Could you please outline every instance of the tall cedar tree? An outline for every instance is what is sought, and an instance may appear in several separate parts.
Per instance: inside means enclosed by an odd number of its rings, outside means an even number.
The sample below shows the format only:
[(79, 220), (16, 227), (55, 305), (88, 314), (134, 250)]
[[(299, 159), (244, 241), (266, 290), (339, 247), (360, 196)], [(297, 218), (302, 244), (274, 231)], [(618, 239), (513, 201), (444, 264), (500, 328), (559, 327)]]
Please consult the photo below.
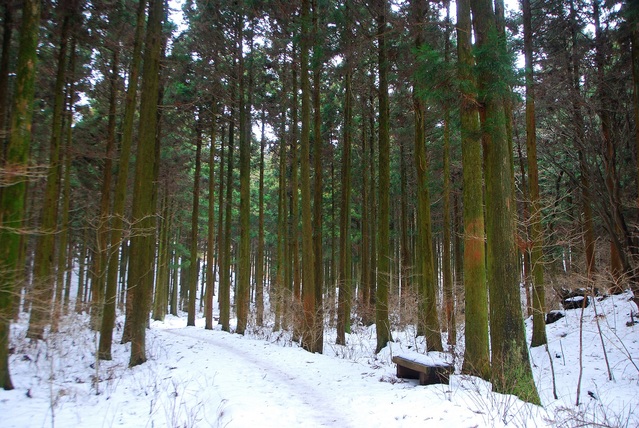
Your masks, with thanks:
[(376, 308), (376, 352), (381, 351), (392, 339), (390, 328), (388, 295), (390, 286), (391, 266), (390, 260), (391, 256), (390, 239), (390, 176), (389, 99), (388, 76), (389, 71), (387, 45), (387, 14), (388, 6), (386, 0), (376, 0), (374, 9), (376, 14), (378, 49), (379, 99), (379, 182), (378, 234)]
[(255, 295), (256, 317), (256, 324), (262, 327), (264, 319), (264, 227), (264, 184), (265, 162), (265, 152), (266, 138), (265, 127), (266, 125), (265, 110), (263, 106), (261, 117), (260, 151), (259, 164), (259, 178), (258, 201), (258, 239), (256, 259), (256, 277), (255, 281), (256, 287)]
[(32, 299), (32, 305), (27, 336), (32, 339), (42, 339), (45, 325), (49, 323), (51, 314), (51, 300), (53, 292), (53, 272), (55, 256), (55, 247), (56, 229), (58, 217), (58, 207), (60, 175), (59, 165), (61, 148), (63, 123), (62, 123), (65, 100), (64, 89), (66, 78), (68, 44), (73, 16), (74, 0), (58, 2), (58, 17), (62, 20), (60, 36), (60, 42), (57, 57), (57, 69), (54, 87), (54, 97), (49, 154), (49, 160), (44, 197), (41, 214), (41, 227), (42, 233), (38, 238), (38, 244), (35, 251)]
[(533, 68), (533, 37), (531, 9), (530, 0), (522, 0), (522, 7), (523, 12), (526, 102), (526, 142), (528, 165), (528, 177), (530, 204), (531, 239), (532, 243), (530, 258), (532, 267), (533, 285), (533, 329), (531, 346), (539, 346), (546, 343), (545, 310), (544, 271), (542, 255), (543, 240), (542, 217), (539, 190), (539, 177), (537, 159), (537, 143), (535, 109), (535, 98)]
[(0, 383), (3, 389), (8, 390), (13, 389), (8, 363), (11, 310), (14, 290), (14, 280), (17, 270), (22, 268), (17, 264), (24, 213), (24, 201), (26, 190), (26, 181), (28, 177), (28, 156), (31, 139), (32, 110), (35, 91), (36, 64), (41, 5), (39, 0), (25, 0), (23, 4), (22, 21), (20, 32), (15, 88), (10, 123), (10, 133), (4, 170), (13, 172), (2, 178), (4, 186), (0, 201), (0, 274)]
[(592, 207), (592, 199), (589, 188), (588, 167), (584, 150), (581, 149), (585, 140), (584, 121), (582, 110), (581, 87), (580, 61), (578, 51), (578, 40), (580, 32), (577, 17), (577, 11), (574, 0), (569, 1), (570, 10), (569, 14), (571, 41), (571, 49), (566, 69), (571, 71), (570, 79), (571, 83), (570, 87), (572, 107), (573, 127), (575, 142), (575, 148), (578, 153), (580, 176), (581, 199), (583, 216), (582, 224), (587, 276), (591, 280), (596, 270), (594, 226)]
[(463, 175), (463, 186), (464, 248), (463, 263), (465, 303), (465, 350), (462, 371), (488, 379), (490, 374), (489, 336), (488, 331), (488, 305), (485, 260), (484, 221), (481, 136), (473, 70), (474, 62), (471, 43), (472, 34), (470, 8), (470, 0), (457, 0), (457, 25), (458, 75), (461, 94), (460, 114)]
[[(452, 225), (450, 216), (451, 210), (450, 202), (451, 188), (450, 157), (450, 143), (451, 139), (450, 130), (451, 120), (450, 107), (447, 103), (444, 107), (444, 128), (443, 167), (443, 244), (442, 261), (443, 279), (444, 311), (447, 333), (447, 343), (450, 345), (456, 345), (455, 298), (453, 285), (451, 229)], [(444, 57), (447, 67), (450, 61), (450, 2), (446, 1), (445, 53)]]
[(188, 301), (187, 326), (195, 326), (197, 289), (198, 283), (198, 229), (199, 211), (200, 189), (201, 162), (202, 144), (202, 124), (201, 111), (198, 111), (195, 116), (196, 150), (195, 168), (193, 190), (193, 199), (191, 217), (190, 258)]
[(322, 231), (323, 215), (323, 198), (324, 194), (322, 165), (323, 161), (323, 156), (321, 132), (321, 81), (322, 65), (321, 61), (322, 41), (319, 30), (319, 18), (321, 13), (318, 0), (312, 0), (312, 16), (313, 24), (311, 38), (314, 42), (313, 47), (313, 128), (314, 168), (313, 239), (315, 263), (314, 311), (313, 332), (312, 338), (313, 342), (312, 346), (315, 352), (323, 352), (323, 307), (324, 273), (323, 235)]
[(205, 325), (205, 329), (213, 329), (213, 301), (215, 282), (214, 264), (215, 256), (215, 215), (215, 175), (214, 171), (215, 167), (215, 160), (217, 132), (217, 113), (218, 106), (215, 100), (211, 104), (211, 118), (210, 139), (209, 162), (209, 178), (208, 201), (209, 205), (208, 218), (207, 264), (206, 264)]
[(91, 305), (91, 327), (97, 330), (100, 326), (104, 302), (106, 265), (108, 257), (107, 253), (109, 234), (109, 215), (113, 170), (113, 161), (115, 157), (116, 143), (116, 115), (118, 91), (119, 67), (119, 48), (114, 45), (109, 86), (109, 112), (107, 138), (100, 203), (100, 209), (97, 230), (97, 252), (94, 256), (93, 265), (93, 288)]
[[(425, 335), (427, 348), (428, 351), (442, 351), (441, 334), (439, 326), (437, 303), (437, 288), (432, 241), (428, 168), (428, 159), (426, 151), (425, 124), (425, 106), (419, 96), (420, 84), (416, 81), (413, 91), (413, 100), (415, 119), (415, 162), (417, 173), (417, 187), (418, 205), (417, 210), (419, 255), (418, 259), (419, 269), (419, 323), (418, 332)], [(424, 43), (423, 36), (419, 30), (427, 14), (428, 6), (424, 0), (412, 0), (411, 5), (411, 12), (413, 25), (415, 46), (418, 50)], [(380, 173), (382, 168), (380, 151)], [(380, 189), (384, 187), (380, 183)]]
[(342, 199), (340, 207), (340, 237), (339, 284), (337, 323), (337, 333), (336, 344), (346, 345), (345, 333), (350, 333), (350, 318), (352, 293), (351, 274), (351, 239), (350, 235), (351, 213), (351, 146), (353, 122), (352, 117), (352, 107), (353, 97), (352, 93), (353, 55), (351, 41), (353, 36), (350, 24), (350, 9), (348, 3), (345, 8), (343, 42), (345, 49), (344, 108), (343, 152), (342, 157)]
[[(66, 136), (61, 163), (64, 173), (62, 178), (64, 184), (61, 188), (61, 212), (59, 240), (59, 247), (57, 263), (56, 291), (53, 306), (53, 317), (51, 327), (51, 332), (57, 332), (62, 311), (62, 305), (67, 303), (70, 296), (69, 285), (65, 285), (65, 272), (69, 283), (72, 269), (67, 269), (68, 265), (73, 263), (72, 248), (69, 244), (70, 240), (69, 226), (70, 222), (71, 165), (72, 165), (71, 155), (73, 120), (73, 105), (75, 97), (75, 80), (74, 73), (77, 54), (76, 47), (76, 38), (74, 34), (71, 41), (67, 92), (65, 101), (67, 105), (64, 123), (63, 135)], [(26, 252), (26, 248), (23, 243), (21, 250), (21, 265)], [(19, 295), (16, 295), (16, 307), (20, 302)], [(63, 303), (63, 288), (65, 294)]]
[(315, 259), (313, 245), (313, 228), (311, 210), (310, 157), (310, 110), (311, 106), (309, 72), (310, 26), (311, 22), (310, 11), (310, 0), (301, 0), (301, 24), (300, 71), (302, 104), (301, 111), (300, 165), (301, 183), (302, 227), (302, 292), (303, 312), (301, 346), (309, 352), (320, 352), (315, 347), (315, 305)]
[[(4, 166), (6, 154), (6, 139), (9, 134), (7, 128), (7, 101), (9, 84), (11, 42), (13, 31), (13, 6), (9, 1), (4, 2), (3, 30), (2, 43), (2, 53), (0, 57), (0, 167)], [(0, 188), (0, 196), (1, 198), (2, 188)]]
[(131, 240), (128, 282), (132, 311), (127, 314), (131, 319), (131, 354), (129, 365), (134, 366), (146, 362), (145, 341), (145, 333), (149, 310), (149, 293), (153, 278), (152, 266), (155, 253), (155, 209), (152, 189), (154, 178), (156, 135), (159, 92), (159, 67), (162, 42), (162, 19), (164, 15), (164, 2), (160, 0), (150, 0), (145, 46), (140, 113), (135, 169), (135, 177), (133, 193), (132, 220), (133, 227)]
[(482, 136), (485, 149), (484, 153), (486, 193), (487, 275), (490, 297), (490, 327), (492, 374), (491, 379), (497, 392), (513, 394), (526, 401), (540, 404), (530, 365), (520, 302), (517, 253), (514, 238), (514, 226), (512, 188), (510, 144), (507, 139), (504, 97), (508, 90), (503, 74), (505, 53), (495, 25), (495, 17), (490, 0), (471, 0), (471, 8), (473, 13), (477, 55), (479, 99), (482, 117)]
[(246, 86), (244, 72), (243, 38), (242, 34), (243, 22), (243, 11), (238, 18), (239, 47), (238, 58), (239, 70), (238, 74), (239, 84), (239, 121), (240, 157), (239, 161), (240, 177), (240, 237), (238, 266), (239, 270), (238, 276), (236, 302), (237, 320), (237, 334), (244, 334), (248, 319), (251, 268), (250, 263), (250, 189), (250, 127), (247, 122), (247, 108), (245, 98)]
[[(122, 128), (122, 135), (120, 143), (120, 154), (118, 162), (118, 173), (115, 187), (110, 239), (110, 248), (114, 255), (109, 260), (107, 272), (105, 298), (100, 331), (100, 338), (98, 354), (101, 359), (111, 360), (112, 339), (116, 310), (116, 298), (118, 282), (119, 259), (116, 255), (122, 246), (122, 259), (124, 260), (124, 249), (127, 245), (122, 245), (123, 230), (131, 149), (133, 138), (134, 123), (139, 75), (142, 53), (142, 44), (145, 19), (146, 0), (140, 0), (138, 5), (132, 57), (128, 79), (128, 85), (125, 100)], [(130, 340), (123, 336), (123, 341)]]

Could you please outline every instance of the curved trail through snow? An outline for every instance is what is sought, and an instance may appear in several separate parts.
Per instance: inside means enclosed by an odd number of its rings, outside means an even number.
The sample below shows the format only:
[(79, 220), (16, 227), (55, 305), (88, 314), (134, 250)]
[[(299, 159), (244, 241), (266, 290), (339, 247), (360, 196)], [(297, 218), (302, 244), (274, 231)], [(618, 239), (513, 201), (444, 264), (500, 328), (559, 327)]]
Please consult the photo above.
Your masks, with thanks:
[[(285, 348), (296, 353), (292, 358), (280, 359), (280, 353), (271, 355), (269, 351), (272, 345), (258, 341), (244, 340), (233, 335), (217, 331), (194, 329), (165, 329), (157, 332), (164, 332), (188, 341), (197, 341), (188, 347), (192, 355), (183, 355), (179, 357), (192, 361), (194, 365), (193, 369), (202, 376), (214, 376), (213, 384), (224, 403), (219, 415), (221, 426), (244, 426), (250, 424), (257, 426), (277, 425), (286, 426), (291, 422), (308, 426), (334, 426), (347, 427), (351, 425), (349, 416), (335, 408), (331, 403), (336, 396), (327, 396), (326, 390), (331, 390), (335, 395), (339, 394), (341, 379), (337, 378), (331, 373), (323, 373), (318, 366), (317, 355), (307, 354), (295, 348)], [(332, 388), (326, 386), (327, 382), (335, 383)], [(279, 420), (272, 420), (276, 414)]]

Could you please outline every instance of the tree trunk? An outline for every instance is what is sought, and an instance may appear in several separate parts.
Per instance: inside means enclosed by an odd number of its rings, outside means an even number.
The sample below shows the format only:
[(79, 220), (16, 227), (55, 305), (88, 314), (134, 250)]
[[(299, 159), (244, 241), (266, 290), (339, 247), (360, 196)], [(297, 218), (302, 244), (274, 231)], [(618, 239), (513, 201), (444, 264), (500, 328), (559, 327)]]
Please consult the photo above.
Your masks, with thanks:
[(390, 211), (389, 207), (390, 197), (389, 191), (390, 187), (390, 148), (389, 127), (390, 123), (389, 114), (388, 67), (386, 37), (387, 31), (386, 24), (387, 0), (378, 0), (374, 3), (376, 16), (378, 47), (379, 87), (379, 197), (378, 236), (376, 307), (376, 333), (377, 337), (376, 352), (380, 352), (392, 339), (390, 328), (388, 301), (391, 268), (390, 263), (391, 252), (390, 241)]
[[(8, 142), (10, 130), (7, 127), (7, 121), (8, 103), (7, 99), (9, 94), (9, 73), (12, 31), (13, 24), (13, 15), (12, 6), (7, 0), (4, 5), (2, 49), (2, 53), (0, 57), (0, 167), (4, 166), (6, 159), (6, 143)], [(0, 187), (0, 199), (2, 193), (3, 187)]]
[(190, 251), (190, 267), (188, 303), (187, 326), (195, 326), (196, 310), (196, 303), (198, 279), (198, 271), (195, 267), (198, 259), (198, 234), (199, 212), (200, 186), (201, 164), (202, 141), (201, 110), (195, 119), (196, 147), (196, 154), (193, 193), (191, 220)]
[[(432, 241), (428, 167), (428, 162), (426, 150), (425, 123), (425, 108), (417, 93), (419, 89), (419, 83), (415, 82), (413, 90), (413, 101), (415, 116), (415, 152), (414, 156), (417, 175), (417, 191), (418, 203), (417, 207), (418, 235), (419, 294), (418, 327), (418, 333), (425, 336), (428, 351), (442, 351), (441, 335), (439, 325), (437, 302), (437, 286)], [(411, 4), (414, 24), (419, 25), (427, 15), (427, 4), (421, 0), (413, 0)], [(415, 46), (418, 50), (423, 43), (423, 35), (417, 31), (414, 35)], [(382, 166), (380, 157), (380, 172)]]
[(133, 196), (132, 218), (133, 230), (131, 241), (128, 283), (128, 289), (131, 294), (132, 307), (136, 309), (126, 315), (131, 317), (131, 356), (129, 365), (134, 366), (146, 362), (145, 341), (145, 332), (149, 310), (149, 289), (152, 284), (153, 271), (148, 268), (153, 265), (155, 238), (153, 195), (151, 188), (153, 186), (156, 143), (157, 111), (159, 94), (159, 63), (162, 44), (162, 23), (164, 2), (160, 0), (149, 0), (149, 14), (145, 44), (144, 64), (142, 78), (143, 83), (140, 108), (139, 140), (136, 155), (135, 176)]
[(58, 216), (59, 182), (60, 170), (59, 165), (62, 134), (62, 123), (65, 100), (65, 93), (64, 89), (66, 78), (68, 41), (71, 27), (72, 11), (66, 1), (58, 4), (62, 17), (62, 25), (60, 39), (60, 45), (57, 57), (57, 71), (54, 89), (54, 100), (52, 118), (52, 126), (49, 155), (49, 163), (41, 215), (41, 227), (42, 233), (39, 237), (35, 252), (33, 288), (32, 293), (32, 307), (27, 334), (28, 338), (42, 340), (45, 325), (50, 322), (51, 312), (51, 300), (54, 282), (54, 271), (55, 239)]
[(219, 293), (220, 315), (220, 322), (223, 331), (230, 331), (230, 295), (231, 283), (230, 278), (231, 260), (231, 236), (233, 189), (233, 175), (234, 129), (234, 120), (232, 110), (229, 125), (229, 137), (227, 157), (226, 185), (225, 209), (223, 241), (224, 247), (222, 252), (223, 264), (220, 265), (220, 282)]
[(163, 321), (165, 317), (168, 299), (169, 279), (169, 261), (170, 253), (169, 246), (170, 242), (171, 214), (170, 202), (168, 192), (168, 186), (165, 185), (161, 204), (162, 206), (162, 213), (159, 226), (159, 243), (155, 293), (153, 304), (153, 312), (152, 316), (154, 320)]
[(51, 327), (51, 331), (58, 332), (59, 321), (63, 311), (64, 297), (63, 299), (64, 278), (67, 267), (69, 254), (68, 247), (68, 243), (70, 239), (69, 227), (70, 219), (71, 168), (72, 164), (71, 154), (73, 121), (74, 87), (74, 74), (76, 55), (76, 40), (73, 36), (70, 57), (70, 72), (68, 90), (66, 115), (64, 123), (64, 133), (66, 137), (63, 162), (60, 163), (64, 165), (64, 178), (61, 195), (62, 201), (62, 217), (60, 225), (61, 230), (59, 240), (59, 247), (57, 265), (56, 292), (54, 300), (53, 320)]
[(351, 217), (351, 145), (353, 125), (352, 116), (352, 105), (353, 101), (352, 86), (353, 62), (351, 48), (351, 41), (353, 36), (350, 26), (350, 20), (349, 7), (347, 6), (346, 26), (343, 38), (346, 54), (346, 64), (344, 84), (345, 85), (343, 146), (341, 175), (342, 183), (341, 187), (342, 197), (340, 208), (339, 275), (339, 287), (337, 321), (337, 334), (336, 343), (340, 345), (346, 345), (345, 333), (350, 333), (350, 317), (352, 297), (351, 260), (351, 235), (350, 231)]
[(264, 182), (265, 150), (266, 139), (265, 130), (265, 110), (263, 106), (262, 112), (261, 123), (260, 150), (259, 177), (258, 214), (258, 239), (256, 259), (256, 300), (256, 324), (261, 327), (263, 325), (264, 309)]
[(314, 307), (313, 312), (314, 316), (311, 348), (316, 352), (323, 353), (323, 293), (324, 289), (323, 236), (322, 228), (323, 212), (323, 173), (322, 169), (323, 157), (321, 130), (321, 116), (320, 81), (322, 58), (320, 58), (322, 40), (319, 34), (319, 17), (321, 13), (319, 9), (319, 4), (318, 0), (312, 0), (313, 18), (313, 27), (311, 37), (313, 41), (313, 101), (314, 139), (313, 143), (314, 151), (314, 168), (313, 239), (315, 263)]
[(533, 286), (532, 306), (533, 314), (533, 326), (531, 347), (547, 344), (545, 322), (545, 300), (543, 258), (543, 238), (542, 219), (539, 189), (539, 177), (537, 161), (537, 156), (534, 83), (533, 70), (533, 47), (532, 40), (533, 36), (530, 0), (522, 0), (524, 31), (524, 44), (526, 91), (526, 142), (528, 165), (528, 177), (530, 204), (531, 260)]
[[(444, 132), (443, 165), (443, 253), (442, 261), (444, 304), (444, 311), (447, 330), (447, 344), (453, 346), (456, 342), (455, 302), (453, 288), (452, 263), (451, 251), (452, 247), (451, 239), (450, 196), (451, 191), (450, 180), (450, 110), (448, 104), (444, 108)], [(449, 33), (450, 23), (450, 12), (449, 3), (446, 1), (446, 9), (447, 13), (446, 22), (445, 55), (445, 62), (449, 64), (450, 37)]]
[(212, 110), (211, 119), (210, 137), (209, 168), (209, 189), (208, 200), (209, 204), (208, 219), (208, 231), (206, 272), (205, 319), (205, 329), (213, 329), (213, 301), (215, 282), (215, 273), (214, 269), (215, 257), (215, 218), (214, 214), (215, 200), (215, 176), (214, 172), (215, 166), (215, 158), (217, 131), (217, 102), (213, 101), (211, 105)]
[(239, 69), (238, 75), (239, 83), (239, 127), (240, 149), (240, 207), (239, 211), (240, 219), (240, 236), (237, 284), (237, 292), (235, 301), (237, 314), (237, 334), (244, 334), (248, 319), (250, 284), (250, 259), (251, 255), (250, 230), (250, 134), (250, 126), (247, 122), (247, 117), (245, 101), (244, 56), (242, 51), (243, 41), (242, 32), (243, 18), (239, 16), (238, 21), (239, 45), (238, 49)]
[(109, 257), (108, 252), (108, 243), (110, 231), (109, 224), (109, 216), (113, 169), (113, 161), (115, 157), (116, 143), (116, 122), (119, 70), (119, 51), (116, 47), (112, 53), (109, 102), (109, 116), (107, 130), (107, 141), (101, 192), (100, 209), (97, 230), (97, 251), (94, 261), (93, 270), (95, 279), (92, 288), (91, 313), (91, 328), (97, 330), (100, 326), (102, 319), (103, 307), (105, 303), (105, 290), (107, 265)]
[(492, 373), (491, 379), (497, 392), (513, 394), (526, 401), (539, 404), (539, 400), (530, 365), (520, 303), (518, 265), (514, 235), (514, 225), (511, 166), (510, 145), (507, 139), (503, 100), (509, 89), (499, 74), (495, 72), (503, 50), (495, 25), (495, 17), (489, 0), (471, 0), (477, 48), (480, 53), (476, 58), (479, 71), (479, 99), (482, 110), (482, 134), (485, 150), (484, 155), (486, 178), (487, 279), (490, 289), (490, 326)]
[[(113, 331), (115, 320), (116, 299), (118, 278), (118, 272), (126, 269), (121, 269), (118, 257), (118, 249), (122, 247), (121, 256), (122, 262), (126, 265), (128, 258), (124, 256), (128, 254), (126, 242), (122, 243), (130, 158), (133, 139), (134, 123), (140, 66), (142, 55), (142, 43), (145, 20), (146, 0), (140, 0), (138, 6), (132, 58), (124, 109), (124, 115), (122, 127), (122, 136), (120, 144), (120, 155), (118, 163), (118, 174), (115, 187), (110, 240), (110, 247), (113, 255), (109, 259), (106, 283), (105, 300), (100, 331), (100, 341), (98, 353), (101, 359), (110, 359)], [(130, 338), (130, 324), (132, 318), (128, 311), (122, 340), (128, 342)], [(126, 298), (130, 299), (132, 295), (128, 293)], [(129, 337), (126, 337), (125, 332), (129, 332)]]
[(4, 179), (6, 183), (0, 199), (0, 257), (2, 261), (0, 268), (0, 384), (5, 391), (13, 389), (8, 363), (11, 308), (14, 289), (14, 278), (16, 271), (22, 267), (17, 265), (24, 210), (24, 204), (29, 147), (31, 142), (32, 106), (34, 97), (38, 39), (41, 7), (39, 0), (24, 0), (17, 65), (15, 92), (11, 117), (11, 129), (5, 165), (5, 170), (15, 172)]
[(310, 41), (310, 0), (302, 0), (301, 7), (301, 44), (300, 48), (301, 90), (302, 101), (301, 112), (300, 163), (301, 187), (302, 225), (302, 299), (304, 316), (301, 328), (302, 335), (301, 340), (302, 347), (310, 352), (318, 352), (314, 349), (315, 319), (315, 260), (313, 244), (313, 229), (311, 207), (310, 160), (310, 111), (311, 107), (309, 73), (308, 69)]
[(287, 236), (288, 222), (287, 215), (288, 211), (287, 204), (287, 185), (286, 176), (287, 168), (286, 135), (285, 131), (286, 117), (286, 111), (282, 108), (280, 121), (279, 162), (278, 217), (277, 257), (275, 290), (271, 289), (271, 294), (275, 300), (275, 320), (274, 331), (280, 330), (282, 323), (282, 317), (285, 304), (284, 296), (288, 296), (288, 289), (286, 281), (288, 277), (287, 273), (289, 269), (288, 256), (288, 240)]

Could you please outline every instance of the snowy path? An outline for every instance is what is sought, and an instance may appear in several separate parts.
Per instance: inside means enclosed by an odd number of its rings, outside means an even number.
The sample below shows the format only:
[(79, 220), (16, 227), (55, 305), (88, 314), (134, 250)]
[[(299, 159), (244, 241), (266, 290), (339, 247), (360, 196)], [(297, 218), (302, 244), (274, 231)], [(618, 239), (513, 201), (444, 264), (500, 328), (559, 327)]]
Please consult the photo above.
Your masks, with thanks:
[[(302, 359), (299, 364), (292, 366), (291, 360), (279, 358), (281, 353), (272, 354), (268, 351), (273, 347), (253, 341), (248, 345), (245, 340), (238, 346), (237, 339), (230, 335), (218, 332), (204, 332), (194, 329), (159, 330), (159, 333), (177, 337), (172, 339), (183, 343), (192, 342), (190, 358), (209, 364), (199, 369), (200, 375), (213, 376), (215, 384), (220, 384), (218, 392), (225, 401), (225, 407), (221, 413), (222, 420), (229, 417), (227, 410), (231, 409), (231, 425), (256, 423), (269, 425), (287, 420), (294, 424), (309, 424), (313, 426), (350, 426), (348, 417), (332, 405), (334, 398), (326, 395), (326, 387), (320, 384), (331, 381), (342, 381), (335, 378), (335, 373), (322, 373), (311, 358)], [(296, 355), (298, 350), (291, 349)], [(335, 393), (340, 393), (336, 387)]]

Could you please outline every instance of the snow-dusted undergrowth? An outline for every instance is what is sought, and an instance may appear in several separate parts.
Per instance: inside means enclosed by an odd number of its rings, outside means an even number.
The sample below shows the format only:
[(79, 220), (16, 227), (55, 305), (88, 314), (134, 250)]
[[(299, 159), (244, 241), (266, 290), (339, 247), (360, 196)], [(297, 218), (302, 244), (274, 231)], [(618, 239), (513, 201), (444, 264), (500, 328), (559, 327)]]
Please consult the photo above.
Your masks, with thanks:
[[(58, 333), (48, 335), (44, 341), (30, 344), (26, 337), (27, 317), (12, 326), (10, 366), (16, 390), (0, 392), (0, 427), (194, 427), (333, 426), (338, 427), (437, 426), (454, 427), (489, 426), (610, 426), (639, 427), (639, 326), (629, 323), (636, 308), (629, 293), (602, 299), (585, 309), (583, 321), (583, 374), (579, 407), (575, 406), (579, 371), (580, 310), (566, 311), (566, 317), (547, 327), (549, 346), (531, 349), (530, 356), (543, 407), (529, 405), (512, 396), (493, 393), (489, 383), (473, 377), (454, 374), (449, 385), (418, 386), (417, 381), (397, 379), (391, 356), (409, 350), (423, 352), (423, 340), (415, 338), (412, 326), (394, 333), (395, 342), (375, 355), (375, 327), (354, 326), (345, 346), (335, 345), (335, 330), (325, 332), (325, 355), (310, 355), (298, 347), (289, 333), (251, 326), (246, 336), (204, 330), (202, 318), (195, 327), (185, 327), (185, 318), (168, 317), (164, 322), (153, 322), (147, 335), (148, 363), (128, 369), (129, 345), (119, 345), (123, 319), (118, 319), (112, 362), (95, 359), (98, 336), (90, 330), (88, 316), (66, 315)], [(612, 381), (603, 356), (606, 349)], [(459, 368), (462, 353), (458, 348), (456, 364)], [(554, 383), (558, 398), (554, 399), (552, 368), (555, 374)]]

